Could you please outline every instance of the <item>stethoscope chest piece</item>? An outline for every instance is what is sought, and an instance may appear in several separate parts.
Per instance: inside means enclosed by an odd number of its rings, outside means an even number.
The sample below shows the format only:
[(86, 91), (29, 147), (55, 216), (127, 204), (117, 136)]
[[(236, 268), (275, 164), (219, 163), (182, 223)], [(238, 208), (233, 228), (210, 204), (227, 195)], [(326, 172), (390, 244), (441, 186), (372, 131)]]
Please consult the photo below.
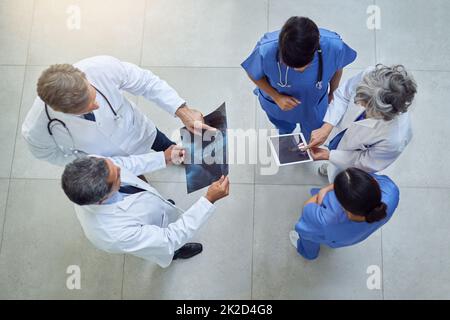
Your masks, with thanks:
[(322, 90), (323, 86), (322, 81), (318, 81), (316, 84), (316, 87), (318, 90)]

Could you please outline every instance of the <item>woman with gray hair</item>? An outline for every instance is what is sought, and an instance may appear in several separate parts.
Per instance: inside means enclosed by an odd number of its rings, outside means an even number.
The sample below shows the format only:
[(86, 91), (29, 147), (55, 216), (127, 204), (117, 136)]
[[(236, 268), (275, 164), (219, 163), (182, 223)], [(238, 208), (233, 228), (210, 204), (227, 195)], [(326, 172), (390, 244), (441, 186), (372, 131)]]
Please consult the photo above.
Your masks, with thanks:
[[(378, 172), (385, 169), (397, 159), (412, 138), (412, 131), (408, 112), (417, 91), (417, 86), (413, 78), (401, 64), (390, 67), (382, 65), (378, 65), (362, 72), (342, 84), (334, 94), (334, 100), (327, 110), (322, 127), (312, 132), (309, 148), (314, 160), (328, 160), (328, 162), (321, 165), (318, 173), (328, 177), (331, 182), (340, 171), (350, 167), (355, 167), (368, 172)], [(328, 148), (319, 148), (323, 144)]]

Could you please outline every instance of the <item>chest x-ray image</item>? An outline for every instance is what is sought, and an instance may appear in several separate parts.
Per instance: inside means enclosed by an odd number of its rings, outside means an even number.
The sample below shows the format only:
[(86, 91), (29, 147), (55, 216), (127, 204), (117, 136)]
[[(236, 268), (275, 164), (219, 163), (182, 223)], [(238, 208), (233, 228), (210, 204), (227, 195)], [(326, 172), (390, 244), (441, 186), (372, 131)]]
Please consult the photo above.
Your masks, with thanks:
[(183, 147), (186, 149), (185, 166), (187, 188), (187, 192), (191, 193), (210, 185), (212, 182), (216, 181), (223, 175), (228, 175), (227, 150), (227, 128), (226, 107), (224, 102), (219, 108), (204, 117), (204, 120), (206, 124), (217, 129), (216, 131), (208, 130), (204, 130), (202, 136), (192, 134), (185, 127), (180, 129)]
[(297, 133), (291, 134), (277, 136), (273, 136), (269, 137), (269, 143), (271, 147), (272, 153), (276, 161), (278, 166), (283, 166), (307, 162), (313, 161), (311, 156), (308, 150), (303, 152), (302, 148), (307, 144), (304, 137), (302, 133)]

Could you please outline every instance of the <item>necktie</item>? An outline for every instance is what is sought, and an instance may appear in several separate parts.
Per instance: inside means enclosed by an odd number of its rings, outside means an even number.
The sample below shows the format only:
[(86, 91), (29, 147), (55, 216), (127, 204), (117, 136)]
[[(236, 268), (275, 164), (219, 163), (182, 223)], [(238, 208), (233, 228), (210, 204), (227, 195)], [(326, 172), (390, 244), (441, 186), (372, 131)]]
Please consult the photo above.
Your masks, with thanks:
[[(336, 150), (340, 142), (347, 130), (348, 129), (345, 129), (334, 137), (330, 142), (328, 146), (328, 148), (331, 152), (331, 150)], [(366, 114), (364, 111), (355, 121), (355, 122), (360, 121), (365, 119)]]
[(126, 186), (121, 186), (119, 190), (120, 193), (131, 194), (135, 194), (137, 193), (147, 191), (141, 188), (129, 185), (124, 185)]
[(95, 116), (93, 112), (91, 112), (83, 115), (84, 119), (95, 122), (96, 120)]

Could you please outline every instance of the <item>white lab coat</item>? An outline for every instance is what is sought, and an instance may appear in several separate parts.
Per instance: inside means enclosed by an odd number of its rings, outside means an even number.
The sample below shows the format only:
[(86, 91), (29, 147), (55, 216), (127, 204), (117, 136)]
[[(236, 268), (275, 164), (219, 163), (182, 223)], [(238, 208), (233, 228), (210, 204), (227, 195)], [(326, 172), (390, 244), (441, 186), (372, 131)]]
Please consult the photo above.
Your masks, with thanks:
[(124, 157), (112, 157), (111, 160), (121, 167), (121, 185), (132, 185), (148, 191), (126, 196), (123, 200), (112, 204), (89, 205), (83, 206), (75, 205), (75, 211), (87, 238), (99, 249), (112, 253), (128, 253), (156, 263), (163, 267), (170, 265), (175, 251), (181, 247), (193, 237), (198, 229), (202, 226), (215, 210), (215, 206), (202, 196), (199, 200), (185, 212), (175, 206), (161, 196), (154, 188), (137, 177), (155, 168), (148, 165), (152, 157), (150, 153), (136, 156)]
[(412, 138), (412, 131), (409, 114), (407, 113), (402, 114), (390, 121), (370, 118), (355, 122), (356, 119), (366, 110), (361, 106), (354, 103), (354, 99), (356, 94), (356, 89), (366, 73), (374, 69), (371, 67), (360, 73), (342, 84), (334, 93), (334, 100), (330, 105), (324, 118), (324, 122), (330, 123), (334, 127), (325, 145), (342, 131), (347, 129), (336, 150), (331, 150), (329, 160), (331, 164), (328, 169), (328, 176), (331, 183), (340, 171), (350, 167), (356, 167), (368, 172), (378, 172), (383, 170), (395, 161), (403, 151)]
[(53, 131), (56, 141), (64, 149), (64, 153), (55, 144), (47, 130), (48, 119), (44, 110), (44, 101), (37, 97), (22, 126), (22, 134), (34, 156), (53, 164), (62, 166), (75, 159), (71, 149), (78, 149), (87, 154), (96, 154), (104, 156), (125, 156), (149, 153), (156, 136), (156, 131), (154, 123), (138, 110), (134, 104), (124, 97), (123, 90), (135, 95), (140, 95), (153, 102), (174, 116), (176, 111), (185, 101), (165, 82), (148, 70), (144, 70), (133, 64), (121, 61), (109, 56), (95, 56), (79, 62), (73, 65), (84, 72), (89, 82), (104, 94), (120, 117), (116, 120), (105, 99), (97, 92), (96, 100), (100, 108), (94, 111), (96, 122), (86, 120), (78, 116), (57, 112), (48, 107), (51, 118), (56, 118), (64, 121), (73, 137), (74, 143), (62, 126), (55, 127)]

